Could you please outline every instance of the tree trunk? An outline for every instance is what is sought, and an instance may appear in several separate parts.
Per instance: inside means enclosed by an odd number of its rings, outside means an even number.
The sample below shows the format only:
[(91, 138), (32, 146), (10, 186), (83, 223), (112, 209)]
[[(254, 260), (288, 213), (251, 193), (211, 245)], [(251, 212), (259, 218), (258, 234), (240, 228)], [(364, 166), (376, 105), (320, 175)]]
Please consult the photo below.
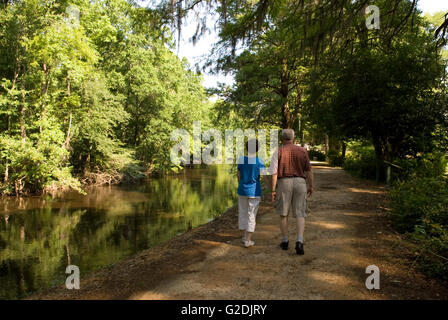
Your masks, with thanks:
[[(384, 149), (384, 154), (383, 159), (390, 163), (394, 162), (393, 161), (393, 153), (392, 146), (389, 144), (391, 143), (386, 142)], [(385, 173), (385, 180), (387, 184), (389, 184), (391, 180), (391, 166), (388, 164), (386, 164)]]
[(295, 117), (294, 122), (295, 124), (295, 119), (297, 119), (297, 124), (298, 128), (297, 135), (296, 135), (299, 140), (299, 142), (303, 147), (304, 145), (304, 130), (303, 121), (302, 110), (303, 112), (302, 103), (302, 96), (303, 92), (299, 89), (297, 93), (297, 97), (295, 101)]
[(71, 258), (69, 246), (69, 241), (70, 237), (68, 235), (67, 237), (67, 242), (65, 246), (66, 248), (67, 261), (68, 265), (71, 265)]
[[(65, 143), (65, 147), (68, 151), (70, 142), (70, 137), (72, 122), (72, 111), (70, 107), (69, 116), (69, 123), (68, 127), (67, 132)], [(71, 95), (71, 85), (70, 80), (68, 77), (67, 88), (67, 96), (70, 97)]]
[(88, 153), (85, 163), (84, 171), (84, 175), (86, 175), (86, 173), (90, 171), (90, 157), (91, 159), (90, 153)]
[[(291, 128), (290, 113), (289, 106), (289, 102), (286, 100), (285, 104), (283, 106), (283, 110), (282, 127), (285, 129), (289, 129)], [(287, 100), (287, 97), (286, 98)]]
[(343, 141), (341, 142), (342, 146), (342, 158), (345, 159), (346, 157), (346, 152), (347, 146), (345, 142)]
[(70, 137), (72, 122), (72, 111), (70, 111), (69, 116), (69, 124), (67, 132), (67, 134), (65, 142), (65, 147), (68, 151), (70, 143)]
[[(45, 62), (44, 62), (42, 66), (42, 70), (44, 73), (44, 80), (41, 86), (41, 98), (44, 99), (47, 94), (49, 85), (49, 78), (48, 80), (49, 75), (49, 71)], [(45, 102), (42, 102), (41, 108), (42, 108), (41, 114), (40, 117), (41, 122), (39, 128), (39, 132), (42, 133), (42, 121), (44, 120), (45, 116)]]
[(339, 139), (336, 139), (338, 138), (331, 134), (328, 136), (329, 148), (328, 146), (329, 151), (339, 152), (341, 147)]
[[(6, 183), (9, 179), (9, 160), (7, 155), (6, 159), (4, 177), (4, 182)], [(12, 84), (11, 90), (14, 90), (15, 89), (16, 83), (18, 77), (19, 71), (18, 62), (15, 70)], [(7, 132), (8, 130), (8, 135), (11, 136), (11, 117), (12, 116), (8, 115), (8, 127)], [(16, 61), (18, 61), (18, 50), (16, 47)]]
[(4, 177), (4, 181), (5, 183), (8, 182), (9, 176), (9, 162), (7, 158), (6, 161), (5, 168)]
[(134, 130), (134, 147), (138, 146), (137, 145), (138, 136), (139, 132), (139, 128), (138, 124), (136, 124)]
[(382, 176), (382, 174), (381, 174), (384, 162), (384, 150), (383, 145), (380, 138), (378, 137), (374, 137), (373, 140), (373, 144), (375, 149), (376, 169), (376, 181), (378, 184), (381, 180)]
[[(4, 179), (5, 184), (8, 181), (9, 177), (9, 160), (7, 155), (6, 160), (5, 168)], [(8, 133), (10, 136), (10, 131), (11, 117), (12, 116), (8, 115)]]
[(22, 102), (20, 119), (20, 123), (21, 139), (22, 139), (21, 144), (23, 150), (25, 147), (26, 137), (25, 118), (26, 107), (25, 104), (25, 96), (23, 84), (22, 83), (21, 94)]
[(304, 146), (303, 135), (303, 129), (302, 118), (300, 114), (298, 116), (298, 132), (297, 137), (298, 137), (300, 141), (299, 142), (302, 146), (302, 147)]
[(288, 78), (288, 71), (287, 60), (285, 57), (282, 61), (282, 66), (281, 83), (280, 92), (283, 99), (284, 99), (284, 103), (282, 107), (282, 125), (283, 129), (290, 128), (292, 127), (291, 121), (291, 117), (289, 103), (288, 99), (289, 95)]

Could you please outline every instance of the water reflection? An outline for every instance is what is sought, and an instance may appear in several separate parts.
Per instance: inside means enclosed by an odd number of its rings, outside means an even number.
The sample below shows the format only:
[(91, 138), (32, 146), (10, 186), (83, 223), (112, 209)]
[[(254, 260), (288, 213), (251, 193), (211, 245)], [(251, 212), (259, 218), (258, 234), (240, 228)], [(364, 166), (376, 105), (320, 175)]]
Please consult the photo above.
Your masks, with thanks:
[(0, 299), (10, 299), (21, 298), (34, 291), (65, 282), (65, 272), (66, 265), (73, 264), (79, 266), (82, 274), (115, 262), (141, 250), (151, 247), (193, 227), (203, 224), (234, 204), (236, 197), (236, 180), (227, 167), (217, 166), (204, 169), (189, 169), (179, 176), (152, 180), (142, 185), (103, 187), (91, 189), (86, 197), (72, 192), (48, 196), (0, 200)]

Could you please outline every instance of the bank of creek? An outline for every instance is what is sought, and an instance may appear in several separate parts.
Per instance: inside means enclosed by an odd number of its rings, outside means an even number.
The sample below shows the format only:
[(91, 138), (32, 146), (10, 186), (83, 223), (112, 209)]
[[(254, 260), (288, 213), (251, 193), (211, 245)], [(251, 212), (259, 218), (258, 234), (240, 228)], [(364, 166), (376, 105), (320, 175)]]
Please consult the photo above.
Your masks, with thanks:
[(139, 185), (109, 186), (90, 188), (85, 196), (75, 192), (67, 192), (52, 196), (48, 195), (41, 196), (0, 198), (0, 299), (10, 299), (23, 298), (38, 290), (64, 283), (67, 276), (64, 269), (71, 264), (78, 266), (83, 276), (97, 269), (120, 261), (131, 255), (166, 241), (190, 229), (206, 223), (235, 204), (236, 179), (228, 166), (215, 167), (187, 169), (179, 175), (153, 179)]
[[(55, 286), (26, 296), (31, 299), (375, 299), (448, 299), (447, 285), (425, 276), (416, 269), (415, 256), (417, 249), (392, 229), (387, 217), (388, 209), (385, 187), (363, 180), (355, 179), (341, 169), (320, 165), (315, 167), (316, 192), (309, 201), (309, 213), (305, 235), (305, 256), (297, 256), (293, 249), (284, 252), (278, 247), (280, 236), (277, 218), (269, 201), (262, 201), (257, 220), (257, 229), (254, 235), (255, 246), (247, 249), (241, 244), (241, 235), (237, 228), (237, 212), (235, 208), (227, 209), (235, 203), (236, 179), (226, 168), (212, 167), (207, 169), (187, 171), (183, 176), (149, 182), (141, 186), (102, 188), (95, 189), (86, 197), (66, 195), (64, 199), (47, 200), (29, 210), (9, 208), (9, 222), (1, 224), (1, 297), (22, 297), (40, 287)], [(81, 290), (67, 290), (63, 282), (65, 278), (64, 269), (69, 262), (81, 267)], [(366, 289), (366, 266), (377, 265), (380, 271), (380, 290)], [(290, 219), (290, 236), (294, 237), (295, 221)]]

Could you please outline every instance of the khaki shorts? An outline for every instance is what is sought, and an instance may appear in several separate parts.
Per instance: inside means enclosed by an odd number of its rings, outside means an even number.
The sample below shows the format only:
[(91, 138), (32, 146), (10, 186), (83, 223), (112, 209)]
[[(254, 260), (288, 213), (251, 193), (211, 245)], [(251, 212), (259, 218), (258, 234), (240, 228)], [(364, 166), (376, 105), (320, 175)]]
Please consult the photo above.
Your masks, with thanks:
[(299, 177), (292, 178), (287, 178), (279, 179), (277, 184), (277, 188), (276, 199), (274, 203), (276, 213), (282, 216), (288, 216), (291, 208), (292, 208), (293, 216), (296, 217), (307, 217), (306, 211), (307, 205), (306, 200), (307, 192), (307, 188), (306, 179)]

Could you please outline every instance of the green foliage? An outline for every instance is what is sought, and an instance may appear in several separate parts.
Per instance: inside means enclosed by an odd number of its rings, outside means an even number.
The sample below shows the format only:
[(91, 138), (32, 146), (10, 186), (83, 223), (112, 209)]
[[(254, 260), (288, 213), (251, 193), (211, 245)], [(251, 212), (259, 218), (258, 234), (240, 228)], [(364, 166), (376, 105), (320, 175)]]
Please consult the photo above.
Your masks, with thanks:
[(310, 160), (321, 161), (326, 161), (326, 155), (322, 152), (318, 150), (313, 148), (314, 149), (312, 149), (308, 151), (308, 155)]
[(420, 245), (420, 251), (417, 258), (420, 266), (423, 270), (432, 275), (447, 280), (448, 268), (448, 179), (445, 177), (429, 177), (422, 175), (415, 175), (407, 180), (397, 182), (390, 192), (391, 206), (392, 210), (391, 217), (394, 227), (401, 232), (412, 232), (411, 237)]
[[(170, 132), (176, 128), (190, 128), (193, 120), (206, 119), (205, 111), (209, 108), (200, 76), (190, 70), (186, 62), (178, 59), (169, 49), (172, 43), (158, 11), (144, 8), (125, 0), (95, 1), (78, 0), (48, 3), (41, 0), (21, 0), (2, 5), (0, 9), (0, 133), (0, 193), (12, 194), (71, 187), (80, 190), (79, 177), (85, 182), (134, 180), (152, 172), (169, 169)], [(79, 23), (65, 13), (69, 5), (77, 7), (81, 13)]]
[(349, 57), (345, 65), (339, 70), (343, 72), (337, 81), (337, 93), (333, 106), (336, 119), (346, 136), (372, 139), (375, 149), (390, 160), (408, 155), (415, 156), (418, 152), (427, 151), (432, 146), (431, 139), (436, 124), (443, 121), (446, 108), (434, 102), (435, 97), (433, 89), (443, 70), (434, 49), (434, 43), (429, 34), (419, 34), (417, 30), (413, 30), (395, 43), (389, 48), (374, 47), (370, 48), (360, 48), (356, 54)]
[[(429, 23), (431, 27), (431, 30), (435, 31), (436, 30), (444, 23), (445, 19), (446, 11), (440, 11), (430, 15), (432, 14), (426, 13), (424, 16), (425, 18)], [(448, 60), (448, 50), (445, 46), (442, 50), (442, 56), (445, 61), (446, 64)]]
[(391, 219), (395, 228), (401, 232), (407, 232), (419, 244), (420, 250), (417, 257), (420, 267), (429, 274), (447, 280), (448, 268), (448, 181), (446, 174), (447, 162), (444, 154), (437, 153), (426, 155), (420, 158), (401, 161), (400, 165), (403, 169), (398, 179), (394, 184), (389, 193), (391, 202)]
[(2, 151), (1, 155), (9, 161), (3, 165), (2, 172), (8, 168), (8, 179), (3, 181), (1, 186), (5, 193), (25, 193), (34, 192), (45, 189), (64, 188), (70, 187), (80, 191), (80, 185), (78, 181), (71, 176), (71, 168), (62, 164), (61, 159), (67, 156), (68, 152), (63, 146), (64, 135), (60, 130), (56, 130), (51, 127), (51, 119), (47, 119), (46, 123), (42, 127), (42, 133), (36, 134), (39, 140), (39, 144), (33, 144), (32, 138), (23, 144), (21, 140), (17, 139), (12, 139), (4, 135), (0, 135), (0, 148)]
[[(381, 28), (377, 30), (365, 28), (365, 1), (200, 1), (193, 4), (216, 4), (219, 17), (220, 42), (216, 49), (219, 58), (215, 64), (220, 68), (235, 73), (235, 86), (221, 90), (225, 101), (218, 105), (220, 112), (230, 117), (236, 115), (251, 126), (270, 125), (294, 128), (302, 143), (321, 144), (324, 140), (329, 150), (339, 150), (328, 155), (328, 160), (335, 165), (343, 165), (345, 169), (357, 176), (381, 181), (385, 176), (385, 161), (403, 166), (404, 170), (393, 168), (393, 179), (405, 179), (398, 192), (405, 212), (395, 218), (397, 226), (412, 229), (422, 216), (422, 212), (435, 198), (430, 197), (435, 188), (444, 188), (439, 179), (444, 167), (428, 158), (430, 153), (446, 152), (448, 145), (446, 70), (446, 54), (434, 37), (434, 29), (440, 25), (443, 19), (441, 14), (425, 18), (415, 7), (415, 1), (389, 0), (374, 1), (381, 11)], [(340, 154), (341, 141), (360, 140), (364, 143), (349, 143), (345, 161)], [(413, 183), (421, 183), (425, 187), (415, 187)], [(442, 237), (430, 238), (436, 243)], [(306, 133), (310, 133), (307, 141), (303, 141)], [(423, 194), (413, 194), (416, 188)], [(192, 1), (181, 1), (188, 6)], [(179, 11), (177, 18), (186, 12)]]
[(419, 242), (422, 247), (418, 255), (417, 260), (421, 269), (430, 275), (444, 280), (448, 280), (448, 229), (446, 225), (442, 227), (440, 224), (427, 223), (423, 226), (417, 226), (415, 234), (413, 234), (413, 239)]
[(448, 207), (448, 188), (446, 179), (422, 176), (415, 176), (405, 181), (398, 181), (390, 191), (390, 195), (392, 210), (391, 217), (395, 228), (401, 232), (412, 232), (415, 225), (419, 224), (424, 218), (428, 218), (432, 220), (436, 218), (437, 222), (447, 221), (448, 217), (448, 211), (446, 211)]
[(427, 153), (414, 158), (402, 159), (396, 161), (395, 164), (401, 168), (398, 170), (394, 170), (394, 180), (398, 179), (402, 180), (406, 180), (417, 176), (428, 177), (440, 177), (447, 173), (447, 168), (448, 162), (447, 155), (442, 152), (435, 152), (431, 153)]
[(444, 225), (448, 224), (448, 183), (445, 175), (447, 167), (447, 161), (445, 155), (440, 153), (428, 154), (418, 158), (399, 161), (400, 170), (398, 170), (395, 176), (396, 180), (390, 192), (392, 208), (392, 215), (393, 221), (397, 229), (402, 232), (409, 232), (413, 231), (414, 227), (426, 218), (433, 222), (439, 223)]
[[(444, 60), (442, 59), (431, 29), (425, 19), (417, 14), (412, 17), (413, 24), (399, 25), (404, 21), (411, 5), (410, 1), (403, 1), (393, 9), (395, 17), (382, 14), (380, 30), (368, 30), (362, 25), (365, 21), (357, 21), (350, 24), (352, 44), (345, 43), (342, 47), (332, 46), (322, 53), (320, 63), (309, 72), (310, 84), (306, 89), (307, 97), (305, 104), (310, 120), (325, 130), (329, 137), (336, 137), (341, 141), (353, 139), (361, 139), (370, 141), (376, 150), (372, 157), (366, 157), (365, 166), (355, 159), (348, 157), (346, 167), (361, 176), (383, 180), (385, 176), (383, 161), (394, 162), (398, 159), (415, 158), (420, 154), (445, 149), (447, 126), (446, 119), (447, 105), (446, 101), (447, 95), (444, 79)], [(382, 13), (392, 6), (392, 1), (376, 1)]]
[(371, 179), (375, 179), (376, 173), (376, 161), (374, 148), (371, 144), (363, 142), (352, 142), (348, 144), (348, 149), (349, 151), (345, 159), (343, 164), (343, 168), (355, 176), (362, 178)]
[(344, 158), (340, 152), (332, 150), (330, 150), (327, 155), (327, 160), (331, 166), (342, 167), (344, 164)]
[[(2, 208), (7, 215), (0, 214), (0, 264), (2, 268), (0, 275), (0, 299), (12, 299), (23, 298), (32, 292), (65, 283), (65, 269), (68, 264), (76, 264), (85, 275), (96, 269), (112, 264), (140, 251), (154, 246), (188, 230), (208, 222), (212, 218), (217, 217), (234, 204), (237, 180), (227, 166), (210, 166), (206, 169), (194, 169), (186, 171), (184, 175), (152, 179), (146, 183), (137, 186), (118, 188), (94, 188), (84, 197), (71, 192), (59, 194), (55, 199), (48, 195), (37, 197), (28, 197), (3, 199)], [(65, 203), (61, 207), (61, 199)]]

